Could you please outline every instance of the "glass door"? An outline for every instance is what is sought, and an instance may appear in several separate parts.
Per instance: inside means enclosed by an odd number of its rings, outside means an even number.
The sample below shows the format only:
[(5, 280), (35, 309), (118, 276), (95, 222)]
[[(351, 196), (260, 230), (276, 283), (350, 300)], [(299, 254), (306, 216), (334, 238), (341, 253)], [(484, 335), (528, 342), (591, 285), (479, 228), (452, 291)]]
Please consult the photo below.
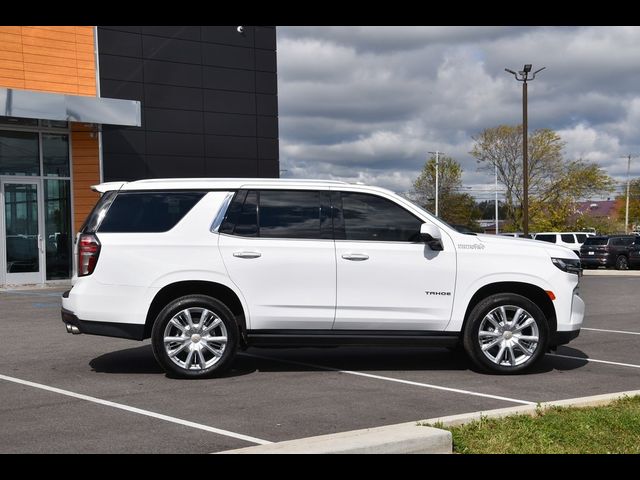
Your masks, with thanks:
[(28, 180), (8, 179), (0, 182), (0, 190), (2, 197), (3, 222), (0, 228), (0, 243), (3, 247), (4, 257), (3, 261), (4, 265), (5, 283), (9, 285), (39, 283), (43, 282), (43, 256), (44, 248), (41, 231), (40, 197), (39, 180)]

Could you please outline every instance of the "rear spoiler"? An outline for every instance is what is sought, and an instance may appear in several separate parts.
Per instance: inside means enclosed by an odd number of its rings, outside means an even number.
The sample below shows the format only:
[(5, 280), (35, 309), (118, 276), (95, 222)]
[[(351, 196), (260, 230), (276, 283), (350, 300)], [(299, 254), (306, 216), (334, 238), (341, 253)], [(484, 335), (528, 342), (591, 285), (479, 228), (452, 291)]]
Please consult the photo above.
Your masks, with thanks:
[(129, 182), (120, 181), (118, 182), (108, 182), (95, 185), (89, 187), (94, 191), (103, 194), (108, 191), (118, 190), (122, 188), (122, 186)]

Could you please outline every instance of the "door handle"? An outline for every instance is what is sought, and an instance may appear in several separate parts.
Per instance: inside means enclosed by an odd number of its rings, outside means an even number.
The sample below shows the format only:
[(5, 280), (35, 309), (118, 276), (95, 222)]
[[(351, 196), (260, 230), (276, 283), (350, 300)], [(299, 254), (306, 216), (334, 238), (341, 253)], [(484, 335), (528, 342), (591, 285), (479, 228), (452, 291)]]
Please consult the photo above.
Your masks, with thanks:
[(41, 234), (39, 234), (37, 238), (38, 244), (38, 248), (41, 253), (44, 253), (43, 243), (43, 239)]
[(252, 259), (261, 257), (261, 253), (259, 252), (245, 251), (240, 251), (238, 252), (234, 252), (233, 255), (235, 257), (248, 259)]
[(347, 254), (343, 254), (342, 257), (344, 259), (354, 261), (363, 261), (369, 259), (369, 257), (367, 254), (355, 253), (351, 253)]

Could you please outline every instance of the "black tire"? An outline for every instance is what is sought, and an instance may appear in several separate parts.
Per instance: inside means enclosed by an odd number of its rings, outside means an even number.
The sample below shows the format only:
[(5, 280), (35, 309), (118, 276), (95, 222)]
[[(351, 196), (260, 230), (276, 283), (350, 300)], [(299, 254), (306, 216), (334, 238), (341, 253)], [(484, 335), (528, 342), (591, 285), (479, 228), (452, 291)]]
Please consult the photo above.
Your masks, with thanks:
[[(181, 378), (206, 378), (218, 376), (228, 369), (234, 358), (237, 350), (239, 337), (238, 326), (232, 313), (226, 305), (214, 298), (203, 295), (187, 295), (174, 300), (167, 305), (158, 315), (154, 323), (151, 336), (153, 353), (156, 359), (169, 376)], [(202, 320), (204, 310), (200, 309), (206, 309), (222, 321), (207, 333), (213, 332), (217, 339), (226, 336), (226, 343), (213, 343), (214, 349), (222, 353), (218, 356), (214, 355), (211, 350), (203, 348), (210, 343), (205, 341), (205, 334), (199, 336), (200, 330), (190, 330), (198, 333), (189, 337), (188, 330), (181, 333), (174, 325), (167, 327), (170, 321), (176, 316), (180, 323), (186, 322), (184, 315), (177, 316), (185, 311), (194, 312), (202, 311), (198, 320), (194, 325), (207, 326), (207, 321), (217, 322), (214, 318), (207, 314), (206, 318), (214, 320)], [(179, 335), (185, 338), (185, 342), (176, 342), (165, 347), (165, 331), (168, 327), (172, 332), (170, 336)], [(172, 345), (180, 346), (185, 344), (183, 351), (171, 358), (167, 349)], [(190, 368), (185, 368), (190, 350), (197, 350), (192, 355)], [(211, 365), (206, 364), (213, 361)]]
[[(521, 372), (532, 366), (544, 355), (548, 348), (550, 334), (548, 321), (541, 309), (529, 299), (518, 294), (503, 293), (492, 295), (479, 302), (472, 310), (467, 321), (463, 335), (463, 342), (466, 353), (478, 368), (488, 372), (503, 374), (513, 374)], [(489, 358), (493, 351), (500, 349), (500, 344), (488, 350), (487, 355), (483, 352), (479, 338), (479, 331), (483, 321), (487, 315), (495, 309), (506, 306), (507, 316), (511, 310), (524, 309), (534, 321), (537, 329), (538, 341), (533, 352), (528, 358), (524, 351), (517, 347), (513, 347), (501, 356), (497, 363)], [(516, 365), (507, 365), (501, 364), (501, 360), (513, 355), (512, 359), (516, 362), (514, 351), (521, 353)], [(530, 326), (517, 333), (533, 336), (533, 327)], [(529, 342), (523, 345), (533, 348)], [(498, 358), (498, 352), (493, 356)], [(513, 334), (508, 337), (512, 338)]]
[(628, 270), (629, 268), (627, 257), (623, 255), (619, 255), (616, 260), (615, 267), (618, 270)]

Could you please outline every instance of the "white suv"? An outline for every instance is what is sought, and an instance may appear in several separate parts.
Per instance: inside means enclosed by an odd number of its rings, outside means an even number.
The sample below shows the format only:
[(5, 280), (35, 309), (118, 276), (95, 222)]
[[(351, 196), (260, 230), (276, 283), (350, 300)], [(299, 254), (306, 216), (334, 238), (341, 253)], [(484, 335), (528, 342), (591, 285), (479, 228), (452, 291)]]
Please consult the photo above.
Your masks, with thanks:
[(387, 345), (462, 346), (481, 369), (503, 373), (519, 372), (535, 363), (549, 350), (578, 336), (585, 306), (578, 294), (580, 262), (570, 249), (540, 242), (489, 235), (463, 234), (402, 197), (382, 188), (328, 181), (249, 179), (165, 179), (101, 184), (94, 188), (104, 194), (83, 226), (76, 242), (77, 268), (72, 289), (62, 295), (62, 319), (70, 333), (84, 333), (142, 340), (150, 337), (156, 359), (171, 376), (202, 377), (218, 375), (231, 365), (237, 350), (252, 346)]

